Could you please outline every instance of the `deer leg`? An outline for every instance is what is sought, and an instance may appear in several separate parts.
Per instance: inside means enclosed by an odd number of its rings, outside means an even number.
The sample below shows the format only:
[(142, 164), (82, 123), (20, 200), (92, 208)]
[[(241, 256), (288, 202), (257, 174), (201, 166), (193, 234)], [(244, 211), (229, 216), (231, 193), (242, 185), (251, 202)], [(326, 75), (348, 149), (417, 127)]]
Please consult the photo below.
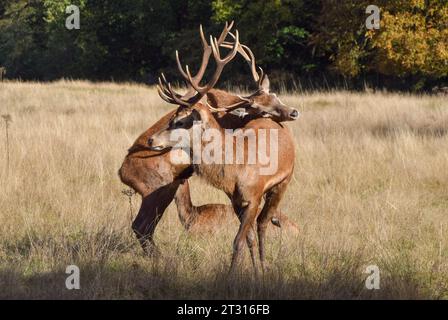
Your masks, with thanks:
[[(251, 224), (248, 234), (246, 238), (246, 242), (249, 249), (251, 259), (256, 275), (258, 275), (258, 271), (256, 261), (256, 241), (255, 226)], [(242, 208), (234, 207), (234, 209), (237, 214), (240, 224), (242, 223), (244, 214), (244, 207)]]
[(242, 249), (244, 245), (244, 241), (246, 241), (249, 247), (256, 275), (260, 274), (259, 273), (258, 267), (255, 261), (255, 236), (253, 230), (253, 226), (255, 225), (258, 212), (258, 207), (260, 203), (260, 199), (251, 202), (236, 213), (241, 212), (239, 216), (241, 223), (237, 234), (234, 240), (233, 247), (233, 253), (232, 260), (230, 268), (230, 273), (234, 274), (237, 267), (240, 264), (242, 256)]
[(267, 192), (264, 206), (257, 219), (257, 228), (259, 244), (259, 252), (262, 271), (265, 272), (265, 246), (266, 230), (269, 222), (277, 211), (277, 208), (290, 181), (291, 176), (290, 176), (277, 185)]
[(153, 239), (153, 234), (156, 227), (163, 213), (159, 211), (157, 207), (152, 209), (152, 205), (143, 199), (142, 200), (142, 204), (138, 214), (133, 222), (132, 228), (144, 252), (150, 255), (157, 254), (159, 251)]
[(252, 264), (255, 271), (255, 274), (258, 278), (259, 274), (259, 270), (257, 265), (256, 256), (256, 234), (254, 230), (254, 226), (253, 223), (250, 227), (246, 240), (250, 253)]
[(166, 209), (173, 199), (179, 185), (179, 181), (176, 181), (168, 185), (154, 191), (142, 199), (141, 207), (138, 214), (133, 222), (132, 227), (143, 249), (146, 253), (153, 254), (158, 252), (157, 248), (154, 242), (153, 237), (156, 227)]

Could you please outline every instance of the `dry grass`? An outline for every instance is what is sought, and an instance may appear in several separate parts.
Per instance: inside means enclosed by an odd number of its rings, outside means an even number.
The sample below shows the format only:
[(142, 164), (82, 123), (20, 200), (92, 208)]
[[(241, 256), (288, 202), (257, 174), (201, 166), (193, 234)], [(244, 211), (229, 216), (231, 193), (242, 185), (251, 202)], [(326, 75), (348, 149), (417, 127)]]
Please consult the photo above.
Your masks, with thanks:
[[(0, 160), (0, 298), (11, 298), (291, 298), (448, 298), (448, 106), (443, 97), (416, 96), (380, 93), (374, 94), (356, 94), (341, 92), (284, 96), (287, 104), (299, 106), (303, 114), (300, 120), (288, 125), (294, 130), (297, 142), (297, 159), (295, 177), (281, 206), (300, 227), (300, 234), (295, 238), (277, 232), (269, 237), (268, 257), (270, 269), (261, 283), (252, 279), (248, 256), (240, 281), (227, 282), (225, 275), (230, 259), (232, 241), (237, 225), (230, 225), (214, 235), (192, 236), (183, 231), (171, 205), (155, 235), (163, 255), (158, 261), (144, 256), (131, 232), (128, 199), (120, 192), (124, 188), (116, 175), (127, 149), (137, 136), (170, 108), (162, 103), (154, 90), (142, 86), (60, 81), (52, 84), (0, 83), (0, 114), (11, 114), (14, 120), (10, 127), (11, 165), (9, 177), (5, 172), (4, 135), (0, 136), (1, 149)], [(227, 200), (220, 192), (199, 184), (196, 179), (193, 183), (193, 200), (197, 204)], [(74, 263), (81, 268), (81, 290), (65, 290), (65, 267)], [(365, 268), (373, 263), (381, 270), (381, 290), (367, 290), (364, 286)], [(141, 200), (133, 197), (134, 213)]]

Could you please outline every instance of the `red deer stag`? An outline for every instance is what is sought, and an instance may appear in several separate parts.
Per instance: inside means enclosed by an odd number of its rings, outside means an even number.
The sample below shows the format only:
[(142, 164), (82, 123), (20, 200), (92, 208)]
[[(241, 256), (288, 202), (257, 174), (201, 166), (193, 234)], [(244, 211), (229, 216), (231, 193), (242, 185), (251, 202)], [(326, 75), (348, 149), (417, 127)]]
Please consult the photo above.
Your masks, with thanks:
[[(293, 173), (295, 156), (293, 139), (289, 129), (269, 119), (254, 119), (246, 124), (242, 130), (244, 136), (246, 132), (255, 133), (256, 148), (260, 147), (262, 136), (266, 129), (277, 132), (277, 139), (270, 137), (275, 143), (273, 148), (270, 140), (268, 150), (270, 155), (277, 153), (279, 159), (277, 170), (273, 173), (263, 174), (260, 163), (251, 164), (248, 160), (250, 144), (244, 139), (244, 160), (242, 164), (216, 162), (202, 163), (197, 161), (194, 165), (194, 172), (213, 186), (225, 192), (231, 201), (235, 212), (240, 220), (240, 227), (234, 241), (234, 251), (230, 270), (232, 274), (241, 260), (245, 240), (250, 250), (252, 262), (256, 273), (260, 273), (255, 258), (255, 238), (253, 230), (256, 225), (258, 234), (260, 259), (262, 270), (265, 270), (265, 256), (264, 249), (266, 230), (268, 223), (275, 213)], [(216, 84), (224, 66), (236, 55), (237, 50), (241, 49), (239, 42), (238, 30), (236, 31), (231, 52), (223, 60), (220, 56), (219, 44), (216, 38), (210, 41), (214, 57), (216, 61), (216, 70), (211, 80), (204, 87), (199, 84), (201, 80), (196, 77), (192, 77), (187, 66), (186, 71), (180, 72), (197, 93), (182, 96), (176, 93), (166, 81), (161, 81), (159, 90), (161, 94), (167, 101), (180, 105), (171, 119), (168, 126), (152, 136), (148, 143), (151, 149), (157, 151), (168, 150), (172, 148), (179, 147), (179, 143), (171, 138), (173, 133), (188, 132), (190, 138), (194, 129), (194, 124), (200, 122), (200, 131), (213, 129), (221, 141), (226, 141), (225, 129), (218, 123), (207, 104), (202, 99), (211, 88)], [(190, 150), (189, 154), (193, 163), (196, 148), (207, 148), (202, 138), (198, 147), (189, 138), (187, 144), (180, 147)], [(269, 83), (264, 76), (262, 80), (262, 91), (267, 93), (269, 98), (277, 98), (269, 92)], [(265, 201), (261, 212), (258, 210), (264, 196)], [(221, 144), (222, 154), (226, 154), (225, 144)], [(232, 154), (235, 149), (235, 139), (232, 139)]]
[[(129, 186), (142, 196), (142, 204), (137, 216), (133, 223), (132, 227), (144, 250), (150, 252), (156, 249), (153, 238), (153, 234), (157, 225), (165, 210), (172, 200), (175, 194), (178, 206), (178, 211), (187, 207), (187, 201), (191, 202), (190, 197), (182, 194), (188, 192), (188, 184), (183, 185), (176, 193), (180, 183), (191, 175), (192, 167), (188, 165), (172, 164), (169, 160), (170, 152), (157, 152), (149, 149), (147, 143), (152, 135), (168, 125), (169, 121), (174, 115), (175, 111), (171, 111), (162, 118), (138, 138), (130, 149), (119, 171), (119, 175), (122, 182)], [(261, 80), (256, 71), (255, 57), (248, 47), (243, 45), (237, 49), (245, 58), (251, 67), (254, 79), (259, 85), (259, 90), (248, 98), (244, 98), (221, 90), (213, 89), (207, 92), (207, 103), (214, 112), (214, 115), (223, 127), (232, 128), (239, 128), (252, 119), (252, 116), (267, 116), (268, 112), (273, 110), (272, 115), (278, 121), (293, 120), (297, 115), (295, 109), (282, 107), (281, 102), (275, 107), (275, 99), (266, 99), (268, 93), (262, 90)], [(206, 41), (201, 26), (200, 33), (204, 51), (201, 68), (196, 77), (202, 78), (212, 50)], [(272, 219), (273, 224), (295, 230), (296, 226), (283, 215)], [(226, 111), (228, 106), (239, 106), (247, 108), (248, 117), (238, 117)], [(225, 27), (218, 41), (219, 45), (228, 47), (229, 43), (224, 41), (233, 23)], [(193, 206), (191, 211), (178, 212), (184, 216), (198, 211)], [(213, 212), (214, 205), (207, 205), (209, 212)], [(205, 219), (210, 223), (217, 223), (212, 219)], [(204, 226), (204, 223), (196, 222), (197, 226)], [(203, 216), (211, 216), (207, 214)]]

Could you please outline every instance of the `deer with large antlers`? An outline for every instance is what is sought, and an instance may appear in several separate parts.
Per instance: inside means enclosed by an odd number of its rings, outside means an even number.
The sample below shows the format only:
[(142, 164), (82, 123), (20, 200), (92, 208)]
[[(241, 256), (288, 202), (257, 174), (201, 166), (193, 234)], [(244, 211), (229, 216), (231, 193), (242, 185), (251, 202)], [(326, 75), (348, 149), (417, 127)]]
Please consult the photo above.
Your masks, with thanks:
[[(287, 128), (269, 119), (254, 119), (247, 123), (242, 130), (243, 134), (247, 132), (255, 132), (256, 147), (260, 148), (263, 130), (270, 129), (278, 133), (277, 139), (271, 135), (268, 150), (270, 155), (275, 154), (279, 157), (278, 168), (274, 173), (263, 174), (259, 162), (252, 164), (248, 159), (250, 144), (244, 140), (244, 161), (240, 164), (215, 162), (194, 164), (194, 172), (213, 186), (225, 192), (231, 201), (236, 214), (240, 221), (240, 227), (234, 241), (234, 250), (230, 271), (234, 272), (242, 257), (242, 249), (245, 240), (250, 250), (252, 262), (256, 273), (259, 273), (258, 267), (255, 256), (255, 239), (254, 228), (257, 227), (261, 267), (264, 272), (265, 259), (264, 246), (267, 225), (275, 213), (293, 173), (294, 163), (294, 146), (291, 133)], [(218, 122), (207, 104), (203, 99), (207, 92), (216, 84), (225, 65), (233, 59), (238, 51), (242, 52), (246, 50), (239, 42), (239, 35), (237, 30), (233, 36), (234, 42), (230, 45), (231, 51), (225, 58), (221, 58), (219, 50), (220, 44), (216, 38), (210, 38), (210, 45), (216, 64), (215, 72), (209, 82), (204, 86), (199, 85), (202, 77), (192, 77), (188, 67), (184, 71), (176, 54), (179, 68), (182, 75), (191, 89), (183, 96), (175, 92), (163, 76), (160, 80), (159, 89), (161, 97), (171, 103), (180, 105), (171, 119), (168, 126), (153, 135), (148, 143), (151, 149), (157, 151), (168, 150), (174, 147), (179, 147), (179, 143), (171, 138), (173, 134), (182, 130), (190, 133), (194, 131), (195, 123), (200, 122), (200, 130), (208, 130), (213, 129), (221, 140), (225, 140), (225, 130)], [(275, 95), (269, 93), (269, 84), (265, 75), (261, 80), (261, 90), (269, 100), (278, 99)], [(196, 149), (205, 145), (196, 146), (190, 139), (186, 144), (180, 146), (187, 149), (192, 159)], [(259, 207), (264, 197), (265, 202), (260, 212)], [(225, 36), (219, 39), (223, 45)], [(198, 72), (200, 76), (203, 65)], [(231, 143), (236, 144), (234, 139)], [(237, 107), (245, 104), (241, 103)]]
[[(210, 219), (204, 217), (212, 217), (211, 213), (216, 209), (222, 208), (221, 205), (210, 205), (199, 207), (185, 205), (191, 202), (187, 183), (178, 188), (180, 183), (191, 175), (191, 166), (178, 164), (172, 164), (169, 160), (169, 152), (157, 152), (149, 149), (147, 142), (151, 140), (153, 134), (168, 126), (176, 111), (172, 111), (166, 115), (139, 137), (130, 149), (119, 172), (122, 182), (131, 187), (142, 196), (142, 204), (138, 214), (133, 224), (133, 228), (144, 249), (155, 249), (153, 234), (158, 222), (175, 195), (179, 213), (182, 217), (197, 216), (198, 209), (202, 214), (200, 219), (187, 219), (191, 222), (194, 221), (194, 226), (200, 226), (206, 223), (217, 223), (214, 217)], [(251, 67), (254, 80), (259, 84), (259, 89), (249, 97), (243, 97), (220, 90), (210, 89), (206, 94), (207, 98), (206, 102), (221, 126), (228, 128), (239, 128), (255, 117), (265, 117), (269, 116), (277, 121), (291, 120), (298, 116), (296, 110), (285, 106), (275, 97), (271, 97), (264, 89), (268, 83), (267, 77), (260, 77), (256, 71), (255, 58), (248, 47), (241, 45), (237, 50), (247, 61)], [(201, 26), (200, 31), (204, 52), (200, 71), (195, 78), (203, 77), (212, 47), (207, 44)], [(185, 101), (175, 101), (181, 95), (173, 95), (174, 99), (170, 99), (172, 89), (168, 86), (160, 95), (169, 102), (185, 106)], [(297, 229), (283, 214), (272, 219), (274, 224)], [(219, 46), (228, 48), (232, 45), (224, 41), (227, 34), (233, 25), (227, 25), (217, 42)], [(179, 58), (177, 53), (178, 66), (180, 66)], [(243, 107), (243, 113), (239, 107)]]
[[(258, 90), (254, 93), (246, 97), (238, 95), (234, 96), (233, 102), (223, 107), (213, 107), (207, 101), (206, 103), (212, 112), (225, 112), (220, 116), (230, 114), (237, 114), (241, 116), (251, 115), (257, 117), (266, 117), (278, 122), (296, 120), (299, 116), (299, 112), (295, 109), (287, 106), (274, 94), (269, 92), (270, 85), (268, 76), (259, 68), (261, 74), (258, 74), (254, 55), (250, 48), (243, 44), (239, 44), (239, 36), (238, 31), (234, 34), (230, 31), (233, 26), (233, 21), (230, 25), (226, 23), (225, 28), (218, 39), (210, 37), (210, 46), (207, 42), (203, 32), (202, 26), (200, 26), (200, 35), (204, 51), (201, 66), (197, 74), (192, 78), (188, 64), (185, 72), (180, 61), (178, 51), (176, 51), (176, 59), (178, 68), (181, 74), (188, 84), (188, 91), (182, 96), (174, 91), (166, 79), (163, 73), (159, 79), (158, 91), (162, 99), (169, 103), (178, 105), (182, 107), (188, 107), (193, 105), (208, 95), (212, 96), (222, 94), (221, 90), (213, 89), (217, 82), (223, 70), (224, 66), (234, 58), (237, 52), (249, 63), (253, 77), (258, 86)], [(212, 52), (217, 64), (216, 69), (212, 79), (207, 85), (203, 86), (199, 84), (203, 77)], [(219, 49), (221, 47), (232, 49), (227, 57), (223, 59), (220, 58)], [(234, 39), (234, 43), (225, 41), (228, 34)], [(245, 110), (241, 111), (243, 107)]]

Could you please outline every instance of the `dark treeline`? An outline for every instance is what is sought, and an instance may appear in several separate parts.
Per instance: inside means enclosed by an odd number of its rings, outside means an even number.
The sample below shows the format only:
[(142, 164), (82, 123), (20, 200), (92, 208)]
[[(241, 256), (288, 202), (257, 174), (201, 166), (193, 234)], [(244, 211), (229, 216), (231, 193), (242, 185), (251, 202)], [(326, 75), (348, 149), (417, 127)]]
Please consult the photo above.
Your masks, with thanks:
[[(183, 63), (196, 66), (200, 63), (201, 49), (198, 31), (200, 22), (208, 34), (219, 35), (225, 21), (235, 20), (241, 42), (249, 45), (256, 55), (258, 64), (268, 71), (275, 83), (290, 87), (319, 88), (343, 86), (348, 88), (385, 87), (389, 89), (420, 90), (447, 85), (448, 69), (448, 0), (377, 0), (375, 4), (381, 9), (380, 30), (367, 30), (365, 23), (367, 17), (366, 8), (373, 1), (325, 0), (210, 0), (0, 0), (0, 67), (6, 68), (6, 77), (10, 79), (37, 80), (46, 81), (62, 78), (127, 81), (153, 83), (162, 70), (172, 79), (178, 80), (174, 52), (179, 49)], [(237, 84), (249, 83), (249, 72), (241, 72), (242, 68), (247, 68), (241, 58), (227, 67), (223, 77)], [(79, 6), (81, 26), (79, 30), (69, 30), (64, 26), (67, 18), (66, 7), (72, 4)]]

